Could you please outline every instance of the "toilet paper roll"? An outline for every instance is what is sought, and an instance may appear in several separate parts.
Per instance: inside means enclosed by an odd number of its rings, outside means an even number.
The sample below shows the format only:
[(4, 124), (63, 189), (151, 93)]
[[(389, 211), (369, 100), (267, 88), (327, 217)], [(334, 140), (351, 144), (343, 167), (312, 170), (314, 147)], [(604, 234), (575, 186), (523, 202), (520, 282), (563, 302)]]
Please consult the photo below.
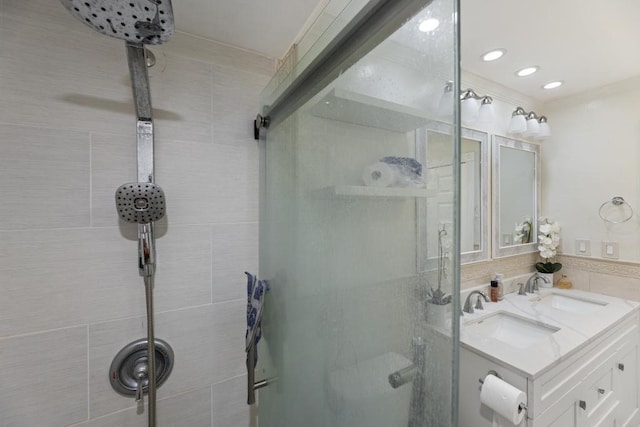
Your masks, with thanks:
[(487, 406), (513, 424), (518, 426), (525, 416), (525, 410), (519, 407), (522, 402), (525, 406), (527, 402), (526, 395), (524, 392), (491, 374), (488, 374), (484, 380), (481, 391), (480, 396), (481, 403)]
[(393, 166), (387, 164), (382, 162), (377, 162), (365, 168), (362, 175), (362, 178), (366, 186), (379, 187), (387, 187), (392, 186), (395, 184), (397, 177), (397, 173)]

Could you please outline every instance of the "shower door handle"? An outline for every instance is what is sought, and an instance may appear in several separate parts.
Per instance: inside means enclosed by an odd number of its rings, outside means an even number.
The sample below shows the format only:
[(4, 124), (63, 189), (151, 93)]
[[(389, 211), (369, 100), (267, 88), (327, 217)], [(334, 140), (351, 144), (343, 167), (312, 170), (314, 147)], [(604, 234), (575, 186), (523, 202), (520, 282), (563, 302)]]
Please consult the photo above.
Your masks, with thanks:
[(247, 351), (246, 365), (247, 369), (247, 404), (252, 405), (256, 403), (255, 391), (265, 387), (269, 385), (274, 379), (267, 379), (263, 380), (255, 381), (255, 353), (254, 349), (255, 341), (253, 341)]

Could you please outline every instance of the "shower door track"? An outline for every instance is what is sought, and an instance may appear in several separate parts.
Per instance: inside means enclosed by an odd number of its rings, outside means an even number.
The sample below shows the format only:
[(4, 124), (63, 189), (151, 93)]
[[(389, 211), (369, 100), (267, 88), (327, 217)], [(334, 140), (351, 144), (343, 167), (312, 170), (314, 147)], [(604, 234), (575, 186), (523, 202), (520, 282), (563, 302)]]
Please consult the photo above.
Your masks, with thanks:
[(371, 0), (347, 25), (276, 99), (271, 105), (263, 107), (261, 114), (263, 127), (274, 125), (282, 121), (322, 90), (343, 73), (400, 28), (410, 19), (434, 1), (432, 0)]

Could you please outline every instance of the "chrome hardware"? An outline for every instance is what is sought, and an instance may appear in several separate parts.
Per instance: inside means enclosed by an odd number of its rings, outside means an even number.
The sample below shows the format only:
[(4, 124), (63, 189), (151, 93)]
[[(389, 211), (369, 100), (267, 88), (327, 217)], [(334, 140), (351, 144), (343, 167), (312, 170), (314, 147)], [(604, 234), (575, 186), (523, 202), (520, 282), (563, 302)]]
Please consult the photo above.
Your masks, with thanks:
[(148, 380), (148, 365), (145, 363), (138, 363), (134, 369), (134, 376), (137, 380), (137, 384), (135, 397), (135, 401), (139, 402), (143, 400), (143, 388), (145, 380)]
[[(471, 314), (475, 312), (474, 308), (470, 300), (473, 295), (478, 294), (478, 301), (479, 301), (481, 297), (484, 298), (485, 302), (489, 302), (489, 298), (482, 292), (477, 290), (470, 292), (466, 299), (463, 310), (463, 312)], [(483, 303), (479, 302), (480, 307), (478, 307), (478, 303), (477, 301), (476, 303), (476, 308), (482, 309), (482, 304)]]
[[(521, 402), (518, 406), (518, 411), (519, 413), (523, 411), (528, 411), (528, 409), (527, 405), (523, 402)], [(502, 379), (502, 378), (497, 372), (493, 370), (489, 370), (486, 375), (492, 375), (500, 379)], [(482, 388), (483, 383), (484, 384), (486, 376), (483, 378), (479, 378), (479, 382)]]
[(260, 114), (258, 114), (256, 118), (256, 127), (259, 129), (265, 128), (269, 128), (270, 122), (270, 120), (269, 116), (265, 117)]
[[(120, 394), (127, 396), (134, 396), (137, 401), (141, 400), (144, 393), (148, 393), (148, 389), (150, 380), (148, 358), (148, 344), (146, 339), (141, 339), (130, 343), (120, 350), (113, 360), (109, 370), (109, 379), (114, 390)], [(169, 376), (173, 368), (174, 354), (170, 345), (162, 339), (155, 339), (156, 372), (155, 379), (158, 387), (164, 383)]]
[(479, 310), (484, 310), (484, 308), (480, 297), (479, 295), (476, 301), (476, 305), (475, 303), (474, 309)]
[(410, 426), (420, 426), (427, 425), (424, 401), (425, 402), (427, 398), (426, 393), (426, 380), (424, 375), (426, 367), (426, 342), (420, 337), (414, 337), (411, 343), (413, 368), (415, 366), (416, 374), (412, 380), (412, 391), (410, 403)]
[(418, 368), (414, 364), (408, 366), (389, 375), (388, 380), (392, 388), (396, 389), (414, 380), (419, 372)]
[(538, 280), (541, 280), (546, 283), (550, 283), (550, 281), (547, 277), (543, 276), (536, 272), (528, 279), (526, 284), (525, 291), (527, 293), (534, 293), (539, 291)]
[(518, 295), (522, 295), (525, 296), (528, 294), (525, 291), (525, 285), (522, 283), (518, 283), (519, 288)]
[(269, 116), (265, 117), (260, 114), (259, 113), (254, 121), (254, 139), (259, 141), (260, 137), (260, 129), (265, 128), (269, 128), (270, 123), (270, 119)]
[[(490, 370), (487, 372), (487, 376), (490, 375), (492, 375), (500, 379), (502, 379), (502, 377), (494, 370)], [(479, 382), (481, 385), (484, 384), (484, 378), (486, 378), (486, 376), (483, 378), (479, 378)]]
[(584, 410), (586, 410), (586, 401), (582, 400), (580, 400), (579, 403), (579, 407)]
[[(629, 203), (625, 201), (624, 197), (619, 196), (615, 196), (609, 201), (604, 202), (599, 209), (599, 215), (604, 221), (615, 224), (623, 223), (629, 221), (633, 217), (634, 213), (633, 209)], [(626, 214), (618, 218), (612, 219), (607, 217), (607, 213), (614, 212), (618, 212), (622, 209), (627, 210)], [(604, 209), (609, 207), (610, 204), (615, 208), (613, 209)]]
[(598, 388), (598, 393), (602, 395), (606, 394), (605, 393), (605, 390), (601, 388)]
[(618, 369), (621, 371), (624, 371), (625, 367), (623, 363), (619, 363), (618, 365)]

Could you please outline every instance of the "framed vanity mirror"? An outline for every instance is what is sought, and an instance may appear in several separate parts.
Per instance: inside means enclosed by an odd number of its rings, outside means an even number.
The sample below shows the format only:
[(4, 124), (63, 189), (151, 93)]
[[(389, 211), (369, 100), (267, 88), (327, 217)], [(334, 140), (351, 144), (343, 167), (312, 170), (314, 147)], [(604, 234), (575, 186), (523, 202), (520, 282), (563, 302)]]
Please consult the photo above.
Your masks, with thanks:
[[(461, 263), (466, 263), (489, 259), (490, 254), (489, 247), (488, 209), (489, 185), (488, 171), (489, 151), (489, 139), (487, 133), (461, 128)], [(454, 189), (454, 182), (452, 174), (450, 148), (453, 129), (450, 125), (438, 122), (431, 122), (425, 131), (426, 149), (426, 180), (431, 189), (436, 191), (437, 196), (429, 200), (427, 210), (428, 231), (432, 232), (443, 226), (448, 228), (451, 224), (430, 224), (429, 218), (445, 218), (443, 210), (453, 210), (451, 193)]]
[(539, 216), (540, 184), (540, 154), (538, 145), (500, 136), (493, 136), (493, 170), (493, 203), (492, 207), (493, 215), (493, 257), (495, 258), (537, 251), (537, 225)]

